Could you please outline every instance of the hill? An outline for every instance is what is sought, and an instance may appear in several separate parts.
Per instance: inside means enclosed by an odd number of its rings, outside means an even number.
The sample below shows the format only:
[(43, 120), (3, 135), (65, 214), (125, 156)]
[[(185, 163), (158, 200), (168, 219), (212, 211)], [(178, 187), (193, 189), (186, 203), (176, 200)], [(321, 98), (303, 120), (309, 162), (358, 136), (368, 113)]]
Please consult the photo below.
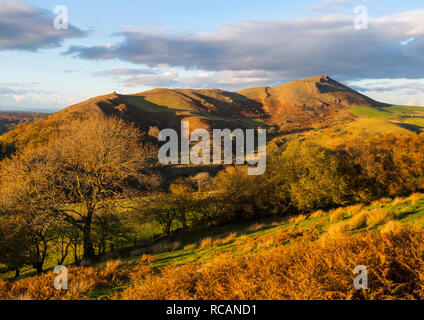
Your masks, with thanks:
[(0, 134), (2, 134), (8, 131), (13, 129), (14, 127), (20, 123), (35, 121), (33, 119), (40, 118), (48, 115), (46, 114), (32, 112), (16, 111), (0, 111)]
[(347, 111), (351, 106), (364, 106), (372, 108), (379, 108), (389, 106), (373, 100), (333, 80), (327, 76), (320, 76), (290, 82), (279, 87), (273, 88), (268, 87), (247, 89), (239, 92), (232, 92), (216, 89), (201, 90), (183, 89), (155, 89), (137, 94), (125, 95), (114, 93), (93, 98), (71, 106), (47, 117), (28, 124), (22, 125), (0, 137), (0, 142), (20, 146), (45, 140), (62, 123), (71, 119), (89, 117), (95, 114), (102, 114), (118, 116), (134, 123), (145, 132), (151, 127), (180, 129), (181, 119), (190, 121), (191, 129), (200, 128), (242, 128), (273, 127), (282, 132), (290, 132), (320, 127), (330, 124), (355, 120), (355, 116)]
[(353, 106), (383, 107), (388, 105), (373, 100), (335, 81), (326, 75), (296, 80), (275, 88), (263, 87), (248, 89), (238, 92), (249, 98), (262, 104), (264, 109), (271, 117), (273, 123), (280, 124), (284, 124), (288, 122), (301, 121), (311, 123), (325, 119), (334, 118), (340, 111)]

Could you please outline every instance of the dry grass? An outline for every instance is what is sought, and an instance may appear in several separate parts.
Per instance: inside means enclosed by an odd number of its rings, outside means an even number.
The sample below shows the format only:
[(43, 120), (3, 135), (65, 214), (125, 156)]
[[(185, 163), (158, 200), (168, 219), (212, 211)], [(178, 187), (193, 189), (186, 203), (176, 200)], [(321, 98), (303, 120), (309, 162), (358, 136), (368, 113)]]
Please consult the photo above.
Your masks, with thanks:
[(371, 204), (372, 207), (377, 208), (381, 208), (392, 202), (392, 199), (390, 198), (381, 198), (381, 199), (373, 201)]
[(246, 229), (249, 232), (256, 232), (264, 229), (268, 227), (268, 226), (262, 223), (256, 223), (250, 226)]
[(392, 205), (395, 206), (403, 204), (408, 201), (407, 199), (399, 197), (397, 197), (392, 201)]
[[(237, 233), (233, 233), (235, 232), (231, 233), (224, 237), (219, 240), (219, 244), (223, 245), (233, 242), (237, 237)], [(259, 230), (261, 230), (260, 228)]]
[[(379, 228), (379, 232), (366, 231), (352, 235), (348, 232), (349, 224), (345, 221), (330, 225), (321, 239), (316, 229), (309, 230), (304, 227), (292, 226), (287, 229), (279, 228), (276, 232), (254, 237), (230, 235), (226, 237), (239, 244), (240, 255), (230, 252), (204, 264), (187, 264), (179, 267), (167, 266), (158, 274), (153, 271), (150, 265), (156, 258), (145, 254), (137, 261), (124, 262), (117, 260), (107, 262), (95, 268), (91, 267), (69, 267), (69, 290), (54, 290), (52, 285), (55, 275), (51, 272), (38, 276), (11, 282), (0, 281), (0, 299), (86, 299), (92, 291), (126, 286), (122, 292), (109, 292), (107, 299), (215, 299), (219, 300), (228, 299), (372, 299), (424, 299), (424, 240), (421, 229), (404, 227), (397, 221), (390, 221)], [(364, 265), (368, 268), (371, 286), (369, 291), (356, 291), (352, 284), (354, 277), (353, 270), (356, 265)], [(202, 240), (202, 247), (209, 248), (216, 245), (211, 237)], [(363, 210), (354, 217), (365, 216), (372, 211)]]
[[(269, 250), (261, 249), (256, 254), (237, 256), (226, 255), (204, 265), (190, 264), (178, 268), (172, 267), (165, 268), (160, 275), (148, 276), (145, 281), (132, 285), (116, 297), (120, 299), (184, 299), (232, 299), (236, 300), (255, 299), (415, 299), (424, 299), (424, 240), (420, 231), (403, 230), (398, 233), (378, 233), (370, 231), (351, 237), (338, 236), (332, 239), (305, 243), (299, 242), (291, 246), (280, 246)], [(368, 269), (371, 288), (367, 291), (356, 291), (352, 284), (354, 277), (353, 271), (356, 265), (365, 265)]]
[(363, 207), (364, 209), (364, 204), (356, 204), (358, 205), (353, 205), (345, 208), (346, 211), (349, 216), (353, 216), (357, 214), (362, 211)]
[[(131, 278), (137, 274), (137, 268), (140, 264), (140, 262), (125, 263), (117, 260), (108, 262), (97, 268), (89, 267), (68, 267), (68, 290), (55, 290), (53, 286), (53, 281), (57, 275), (52, 272), (32, 277), (26, 278), (13, 282), (0, 282), (0, 299), (19, 299), (34, 300), (57, 299), (87, 299), (87, 294), (95, 290), (116, 287), (128, 282)], [(151, 274), (151, 270), (147, 267), (150, 271), (143, 274)], [(142, 262), (141, 265), (146, 266)]]

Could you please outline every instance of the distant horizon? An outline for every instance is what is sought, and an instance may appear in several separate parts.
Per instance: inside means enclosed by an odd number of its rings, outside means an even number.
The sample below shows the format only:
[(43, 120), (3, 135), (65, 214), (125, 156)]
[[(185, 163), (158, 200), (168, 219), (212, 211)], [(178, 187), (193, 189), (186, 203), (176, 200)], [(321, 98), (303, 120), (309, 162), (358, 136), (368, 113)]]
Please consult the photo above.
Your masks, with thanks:
[(36, 112), (45, 113), (54, 113), (59, 111), (63, 109), (64, 108), (48, 108), (36, 107), (36, 108), (17, 106), (0, 106), (0, 111), (3, 112), (27, 112), (38, 113)]

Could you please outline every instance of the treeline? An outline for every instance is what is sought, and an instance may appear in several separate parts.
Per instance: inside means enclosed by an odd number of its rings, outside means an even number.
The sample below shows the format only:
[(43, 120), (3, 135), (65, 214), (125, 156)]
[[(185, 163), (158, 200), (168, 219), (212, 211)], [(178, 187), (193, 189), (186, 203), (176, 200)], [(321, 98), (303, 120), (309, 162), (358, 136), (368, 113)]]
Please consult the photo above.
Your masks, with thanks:
[(256, 219), (272, 216), (281, 216), (301, 213), (307, 214), (320, 209), (326, 210), (338, 206), (359, 203), (367, 203), (383, 197), (405, 196), (415, 192), (424, 192), (424, 139), (422, 135), (411, 134), (406, 136), (397, 136), (389, 135), (366, 140), (352, 139), (332, 150), (311, 142), (295, 140), (288, 142), (268, 156), (268, 165), (265, 174), (261, 176), (247, 176), (245, 166), (228, 167), (217, 175), (214, 179), (205, 180), (202, 186), (203, 190), (198, 191), (192, 178), (182, 179), (172, 185), (168, 194), (164, 194), (162, 199), (144, 207), (145, 213), (161, 224), (164, 234), (169, 234), (174, 223), (182, 227), (210, 224), (212, 226), (248, 219)]

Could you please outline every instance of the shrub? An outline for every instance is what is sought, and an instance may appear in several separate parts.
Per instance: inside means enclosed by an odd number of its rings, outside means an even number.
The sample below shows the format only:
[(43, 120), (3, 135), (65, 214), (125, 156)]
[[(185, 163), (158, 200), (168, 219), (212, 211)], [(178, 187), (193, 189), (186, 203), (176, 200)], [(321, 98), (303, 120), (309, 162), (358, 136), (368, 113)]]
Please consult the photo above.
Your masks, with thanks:
[(213, 245), (213, 241), (211, 237), (208, 237), (201, 240), (199, 247), (202, 249), (208, 248), (212, 246)]
[(196, 248), (198, 246), (195, 244), (189, 244), (185, 246), (184, 245), (184, 250), (192, 250)]
[(351, 218), (348, 222), (348, 227), (349, 225), (350, 229), (357, 229), (366, 226), (367, 222), (367, 218), (368, 212), (367, 210), (362, 210)]
[(346, 210), (345, 208), (341, 208), (334, 210), (330, 215), (330, 222), (334, 223), (342, 220), (345, 218), (345, 214)]
[(300, 214), (295, 216), (291, 218), (290, 218), (289, 222), (293, 223), (297, 223), (296, 224), (301, 222), (307, 219), (307, 216), (302, 214)]
[(394, 217), (394, 213), (388, 212), (382, 209), (375, 209), (370, 211), (369, 211), (366, 218), (366, 222), (369, 227), (373, 227), (384, 223), (389, 221), (390, 220)]
[(348, 228), (347, 224), (343, 222), (338, 222), (340, 223), (332, 224), (328, 227), (326, 232), (323, 236), (323, 238), (331, 238), (331, 239), (343, 237), (347, 234)]
[(407, 199), (412, 202), (411, 203), (412, 205), (416, 205), (424, 196), (424, 194), (419, 193), (415, 193), (413, 194), (407, 198)]
[(322, 210), (318, 210), (316, 211), (311, 214), (311, 218), (319, 218), (324, 216), (328, 214), (324, 211)]
[(402, 223), (398, 221), (394, 220), (391, 220), (379, 228), (379, 231), (384, 234), (384, 233), (388, 233), (399, 234), (403, 231), (404, 227)]

